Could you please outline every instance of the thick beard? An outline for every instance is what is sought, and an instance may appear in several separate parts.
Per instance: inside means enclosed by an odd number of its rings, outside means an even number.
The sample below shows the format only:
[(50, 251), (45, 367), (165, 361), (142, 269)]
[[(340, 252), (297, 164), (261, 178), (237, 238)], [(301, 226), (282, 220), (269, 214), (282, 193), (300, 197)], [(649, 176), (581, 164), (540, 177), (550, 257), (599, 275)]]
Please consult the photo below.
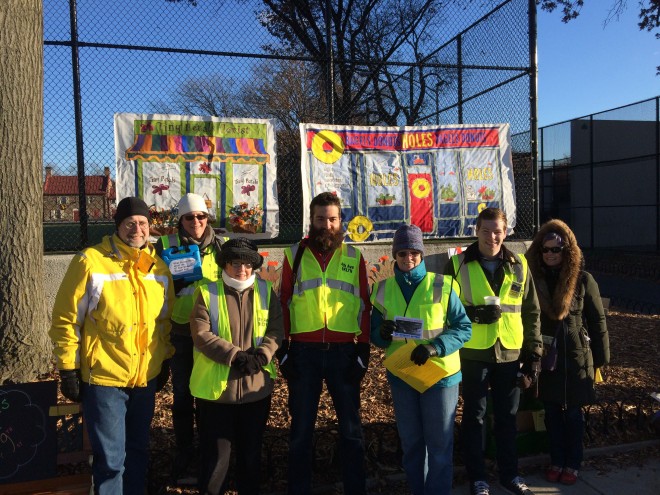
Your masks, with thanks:
[(324, 229), (317, 229), (313, 226), (310, 225), (309, 234), (309, 242), (312, 247), (322, 252), (328, 252), (333, 251), (341, 246), (344, 238), (344, 234), (343, 230), (335, 231)]

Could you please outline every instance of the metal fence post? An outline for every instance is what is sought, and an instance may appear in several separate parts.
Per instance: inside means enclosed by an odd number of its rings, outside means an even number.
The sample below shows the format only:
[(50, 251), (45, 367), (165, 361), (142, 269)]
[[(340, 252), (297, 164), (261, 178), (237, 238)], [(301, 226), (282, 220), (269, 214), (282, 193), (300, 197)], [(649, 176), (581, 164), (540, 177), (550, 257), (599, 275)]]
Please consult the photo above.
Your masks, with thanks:
[(537, 112), (537, 35), (536, 0), (529, 0), (529, 7), (528, 11), (529, 17), (529, 61), (530, 65), (529, 84), (530, 120), (530, 150), (532, 166), (533, 196), (532, 201), (534, 202), (533, 215), (533, 233), (538, 232), (540, 224), (539, 183), (538, 154), (538, 142), (537, 127), (538, 123)]
[(69, 0), (70, 12), (71, 44), (72, 73), (73, 87), (76, 148), (79, 204), (80, 238), (80, 243), (82, 247), (86, 247), (88, 242), (88, 223), (85, 184), (86, 186), (83, 138), (83, 128), (81, 102), (79, 58), (78, 47), (77, 12), (76, 0)]

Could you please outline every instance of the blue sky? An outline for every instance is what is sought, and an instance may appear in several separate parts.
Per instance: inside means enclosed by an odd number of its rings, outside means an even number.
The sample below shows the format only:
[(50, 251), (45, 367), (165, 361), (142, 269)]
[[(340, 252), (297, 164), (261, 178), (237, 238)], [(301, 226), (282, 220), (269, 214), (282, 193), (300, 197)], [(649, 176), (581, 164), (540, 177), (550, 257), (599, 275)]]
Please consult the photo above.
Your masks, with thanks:
[(595, 113), (660, 95), (660, 76), (656, 76), (656, 66), (660, 64), (660, 41), (656, 40), (653, 33), (639, 31), (637, 24), (638, 5), (636, 0), (628, 0), (628, 8), (620, 20), (611, 22), (604, 29), (603, 24), (613, 0), (587, 0), (579, 17), (566, 24), (562, 23), (559, 13), (548, 13), (540, 10), (538, 14), (538, 95), (539, 125), (543, 126)]
[[(567, 24), (562, 23), (558, 13), (538, 12), (539, 107), (539, 125), (544, 126), (660, 95), (660, 77), (655, 76), (655, 66), (660, 64), (660, 44), (651, 33), (640, 32), (637, 27), (637, 0), (628, 0), (629, 7), (622, 19), (603, 28), (608, 8), (614, 0), (587, 0), (580, 16)], [(115, 51), (110, 53), (94, 49), (81, 50), (83, 119), (85, 124), (85, 162), (95, 168), (112, 163), (114, 154), (112, 116), (114, 112), (152, 112), (155, 95), (167, 100), (168, 91), (190, 75), (182, 66), (193, 64), (198, 76), (226, 71), (240, 83), (252, 77), (243, 59), (212, 60), (202, 56), (191, 58), (176, 54)], [(78, 5), (80, 39), (88, 42), (101, 41), (125, 44), (188, 47), (191, 29), (195, 32), (193, 49), (217, 49), (218, 27), (222, 30), (223, 49), (228, 51), (255, 50), (266, 40), (264, 30), (257, 26), (252, 14), (260, 0), (242, 0), (246, 15), (237, 20), (227, 12), (236, 4), (219, 0), (203, 0), (195, 9), (184, 3), (167, 3), (162, 0), (112, 0), (79, 0)], [(62, 166), (75, 163), (73, 112), (67, 95), (71, 94), (70, 53), (66, 47), (46, 47), (46, 89), (45, 113), (46, 123), (45, 160)], [(65, 39), (68, 34), (68, 0), (44, 0), (46, 39)], [(149, 19), (155, 4), (161, 15), (140, 25), (138, 29), (113, 29), (108, 26), (128, 26), (138, 20)], [(132, 66), (139, 70), (125, 70)]]

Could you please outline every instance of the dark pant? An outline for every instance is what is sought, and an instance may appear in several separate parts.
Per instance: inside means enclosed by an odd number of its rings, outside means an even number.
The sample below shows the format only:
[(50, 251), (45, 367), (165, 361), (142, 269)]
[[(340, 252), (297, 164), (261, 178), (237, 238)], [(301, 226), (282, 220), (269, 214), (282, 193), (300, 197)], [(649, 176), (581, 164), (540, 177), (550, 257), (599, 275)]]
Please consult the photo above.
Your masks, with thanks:
[(295, 377), (288, 381), (289, 397), (289, 411), (291, 415), (291, 423), (289, 459), (288, 492), (292, 495), (307, 495), (311, 493), (311, 476), (313, 457), (313, 436), (321, 392), (324, 380), (332, 400), (339, 425), (340, 441), (340, 455), (342, 466), (344, 493), (348, 495), (362, 495), (366, 493), (366, 478), (364, 462), (364, 445), (361, 426), (360, 410), (360, 381), (350, 378), (354, 358), (355, 347), (353, 343), (337, 344), (326, 350), (312, 344), (293, 342), (289, 351), (289, 357), (292, 361)]
[(82, 405), (93, 454), (93, 472), (94, 490), (96, 495), (144, 495), (146, 488), (146, 479), (148, 463), (150, 426), (154, 411), (156, 379), (149, 381), (146, 387), (125, 388), (106, 386), (83, 384), (83, 400)]
[(516, 444), (516, 416), (519, 404), (520, 390), (516, 384), (519, 365), (518, 361), (506, 363), (491, 363), (469, 360), (461, 360), (461, 369), (463, 376), (462, 390), (464, 403), (461, 433), (464, 461), (470, 481), (487, 480), (484, 456), (485, 438), (484, 419), (486, 412), (489, 385), (493, 404), (494, 422), (494, 433), (496, 444), (496, 456), (500, 480), (506, 483), (518, 475)]
[(584, 424), (583, 413), (581, 407), (573, 407), (565, 408), (561, 405), (556, 403), (544, 402), (545, 414), (545, 423), (548, 435), (551, 464), (562, 468), (567, 467), (579, 471), (583, 457), (583, 446)]
[(256, 402), (240, 404), (223, 404), (201, 400), (198, 401), (200, 446), (201, 452), (200, 493), (204, 495), (217, 495), (225, 492), (227, 488), (227, 474), (232, 444), (236, 454), (236, 489), (240, 495), (259, 494), (262, 441), (271, 405), (271, 395)]
[[(189, 458), (193, 454), (195, 411), (195, 401), (190, 392), (189, 384), (193, 366), (193, 342), (191, 337), (172, 333), (171, 341), (175, 349), (175, 353), (170, 362), (170, 366), (172, 374), (173, 396), (172, 415), (176, 446), (178, 457)], [(185, 460), (180, 458), (179, 462)]]

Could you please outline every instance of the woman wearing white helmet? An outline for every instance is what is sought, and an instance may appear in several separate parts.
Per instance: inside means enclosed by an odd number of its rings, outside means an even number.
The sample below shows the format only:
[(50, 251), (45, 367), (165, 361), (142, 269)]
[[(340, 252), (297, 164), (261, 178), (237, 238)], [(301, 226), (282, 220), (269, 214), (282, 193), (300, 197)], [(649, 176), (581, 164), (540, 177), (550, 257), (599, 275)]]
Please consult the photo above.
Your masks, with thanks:
[[(204, 199), (197, 194), (189, 193), (183, 196), (178, 204), (178, 233), (160, 237), (156, 245), (157, 253), (167, 261), (170, 254), (194, 256), (197, 270), (193, 276), (178, 276), (173, 273), (175, 293), (177, 297), (172, 314), (172, 330), (171, 341), (175, 348), (175, 353), (170, 362), (174, 398), (172, 408), (172, 414), (175, 437), (176, 449), (172, 469), (172, 477), (177, 482), (189, 477), (188, 469), (192, 467), (196, 451), (194, 447), (195, 399), (190, 393), (189, 383), (193, 365), (193, 346), (189, 322), (193, 304), (193, 293), (197, 287), (218, 280), (221, 275), (221, 269), (217, 261), (221, 244), (226, 239), (217, 237), (209, 222), (209, 212)], [(196, 480), (190, 479), (191, 484)]]

